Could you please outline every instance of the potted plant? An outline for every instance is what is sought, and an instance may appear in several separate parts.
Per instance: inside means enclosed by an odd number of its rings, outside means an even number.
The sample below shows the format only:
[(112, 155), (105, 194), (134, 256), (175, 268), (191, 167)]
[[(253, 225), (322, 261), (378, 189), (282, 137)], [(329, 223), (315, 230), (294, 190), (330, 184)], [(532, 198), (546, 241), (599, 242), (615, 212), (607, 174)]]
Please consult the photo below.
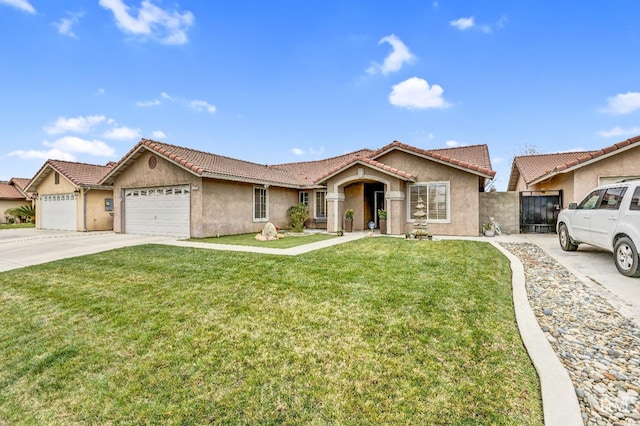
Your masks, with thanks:
[(383, 209), (378, 209), (378, 214), (380, 233), (382, 234), (386, 234), (387, 232), (387, 211)]
[(348, 232), (352, 232), (353, 220), (354, 214), (354, 210), (352, 209), (347, 209), (345, 212), (345, 231)]
[(344, 234), (343, 228), (339, 227), (336, 232), (337, 236), (343, 236)]
[(483, 232), (484, 236), (489, 237), (493, 237), (495, 234), (492, 224), (491, 224), (488, 223), (483, 225)]

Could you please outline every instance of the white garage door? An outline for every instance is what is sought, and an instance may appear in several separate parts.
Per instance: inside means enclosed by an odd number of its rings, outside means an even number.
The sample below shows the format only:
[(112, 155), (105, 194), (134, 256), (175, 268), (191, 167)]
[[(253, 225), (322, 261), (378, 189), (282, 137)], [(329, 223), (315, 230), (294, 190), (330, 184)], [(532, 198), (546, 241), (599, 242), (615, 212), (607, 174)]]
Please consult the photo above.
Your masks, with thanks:
[(149, 188), (125, 189), (125, 233), (132, 234), (172, 236), (186, 238), (190, 237), (190, 192), (189, 185)]
[(76, 198), (75, 194), (71, 193), (70, 194), (40, 195), (40, 202), (40, 225), (41, 229), (77, 231), (77, 219)]

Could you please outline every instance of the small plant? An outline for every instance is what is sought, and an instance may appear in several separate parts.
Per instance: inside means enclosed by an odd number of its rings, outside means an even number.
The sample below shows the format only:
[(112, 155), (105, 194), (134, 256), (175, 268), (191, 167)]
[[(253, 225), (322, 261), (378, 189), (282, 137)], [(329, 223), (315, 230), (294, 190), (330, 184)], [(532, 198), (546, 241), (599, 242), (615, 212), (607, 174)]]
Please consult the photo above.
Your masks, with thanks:
[(378, 209), (378, 216), (380, 220), (387, 220), (387, 211), (383, 209)]
[(492, 228), (492, 224), (488, 223), (484, 223), (486, 224), (483, 224), (483, 230), (491, 230)]
[(337, 236), (343, 236), (344, 234), (344, 230), (340, 227), (339, 227), (336, 232)]
[(345, 212), (345, 219), (348, 220), (353, 220), (354, 214), (354, 210), (352, 209), (347, 209)]
[(305, 204), (300, 202), (298, 205), (292, 206), (287, 211), (291, 218), (291, 228), (292, 232), (297, 233), (303, 232), (304, 228), (304, 224), (309, 217), (309, 213)]

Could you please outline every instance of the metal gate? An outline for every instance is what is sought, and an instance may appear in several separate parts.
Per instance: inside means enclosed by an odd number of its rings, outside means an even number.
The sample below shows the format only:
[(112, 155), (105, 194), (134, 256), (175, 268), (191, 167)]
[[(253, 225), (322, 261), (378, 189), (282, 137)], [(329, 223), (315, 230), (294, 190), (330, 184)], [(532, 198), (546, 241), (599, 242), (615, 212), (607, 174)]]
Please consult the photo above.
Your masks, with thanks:
[(557, 191), (525, 191), (520, 193), (520, 233), (555, 233), (557, 217), (562, 205), (562, 190)]

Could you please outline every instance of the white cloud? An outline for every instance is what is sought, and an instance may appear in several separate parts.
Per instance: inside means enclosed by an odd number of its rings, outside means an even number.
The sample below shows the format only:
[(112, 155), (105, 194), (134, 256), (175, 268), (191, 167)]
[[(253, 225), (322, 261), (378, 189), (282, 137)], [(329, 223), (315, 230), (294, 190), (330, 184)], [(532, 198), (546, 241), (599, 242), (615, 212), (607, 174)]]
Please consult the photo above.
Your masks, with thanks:
[(378, 44), (386, 43), (390, 44), (393, 49), (391, 53), (386, 57), (382, 65), (374, 63), (365, 71), (369, 74), (376, 74), (379, 72), (385, 75), (391, 72), (399, 71), (405, 63), (410, 63), (416, 58), (410, 51), (408, 47), (394, 34), (382, 38)]
[(165, 10), (155, 5), (149, 0), (142, 0), (140, 8), (137, 9), (137, 17), (130, 13), (130, 7), (124, 4), (123, 0), (100, 0), (99, 4), (104, 8), (112, 11), (116, 20), (117, 25), (123, 32), (144, 38), (150, 38), (155, 39), (164, 44), (173, 45), (180, 45), (188, 42), (187, 31), (194, 21), (194, 17), (192, 13), (188, 11), (181, 13), (174, 11)]
[(627, 114), (635, 111), (640, 109), (640, 92), (628, 92), (626, 93), (618, 94), (615, 96), (607, 99), (608, 103), (607, 107), (600, 111), (605, 112), (615, 115)]
[(160, 100), (156, 99), (149, 101), (137, 101), (136, 104), (139, 107), (149, 107), (156, 106), (161, 104)]
[(121, 126), (123, 127), (116, 127), (111, 129), (105, 133), (104, 133), (103, 137), (110, 139), (123, 140), (127, 140), (140, 139), (141, 137), (140, 129), (132, 129), (127, 127)]
[(49, 150), (17, 150), (10, 153), (7, 155), (17, 157), (21, 159), (38, 159), (43, 160), (54, 159), (66, 161), (76, 161), (76, 157), (69, 153), (62, 151), (58, 149), (53, 149)]
[(30, 4), (28, 0), (0, 0), (0, 4), (5, 4), (22, 10), (29, 13), (33, 14), (37, 13), (34, 7)]
[(441, 86), (437, 85), (430, 86), (426, 80), (416, 77), (412, 77), (393, 86), (389, 99), (391, 104), (399, 107), (403, 107), (411, 109), (440, 108), (447, 108), (449, 105), (442, 97), (443, 90)]
[(161, 95), (162, 98), (172, 101), (174, 101), (174, 98), (173, 98), (165, 92), (162, 92)]
[(77, 38), (76, 34), (72, 31), (72, 26), (77, 23), (84, 14), (85, 13), (68, 13), (69, 17), (61, 18), (61, 20), (52, 24), (57, 28), (59, 33), (73, 38)]
[(453, 20), (449, 22), (451, 26), (455, 27), (460, 30), (463, 31), (471, 28), (474, 27), (474, 19), (473, 17), (469, 17), (467, 18), (460, 18), (456, 20)]
[(293, 148), (292, 151), (293, 154), (299, 156), (305, 155), (304, 154), (304, 150), (297, 148)]
[(164, 132), (157, 130), (152, 132), (152, 137), (155, 139), (164, 139), (166, 138), (166, 134)]
[(72, 118), (59, 117), (55, 123), (51, 126), (45, 127), (45, 131), (50, 134), (59, 134), (67, 132), (86, 133), (94, 126), (105, 121), (106, 117), (101, 115), (95, 115), (91, 116), (80, 116)]
[(450, 148), (457, 147), (461, 145), (458, 141), (453, 140), (449, 140), (445, 142), (445, 145)]
[(205, 110), (212, 114), (216, 113), (216, 107), (203, 100), (192, 100), (189, 104), (190, 108), (200, 112)]
[(640, 135), (640, 126), (636, 126), (628, 128), (624, 128), (617, 126), (607, 131), (599, 131), (597, 135), (604, 138), (625, 136), (634, 135)]
[(98, 156), (111, 156), (115, 154), (115, 150), (103, 142), (98, 140), (87, 140), (72, 136), (65, 136), (53, 142), (44, 141), (43, 144), (52, 148), (60, 150), (62, 152), (74, 152), (88, 154)]

